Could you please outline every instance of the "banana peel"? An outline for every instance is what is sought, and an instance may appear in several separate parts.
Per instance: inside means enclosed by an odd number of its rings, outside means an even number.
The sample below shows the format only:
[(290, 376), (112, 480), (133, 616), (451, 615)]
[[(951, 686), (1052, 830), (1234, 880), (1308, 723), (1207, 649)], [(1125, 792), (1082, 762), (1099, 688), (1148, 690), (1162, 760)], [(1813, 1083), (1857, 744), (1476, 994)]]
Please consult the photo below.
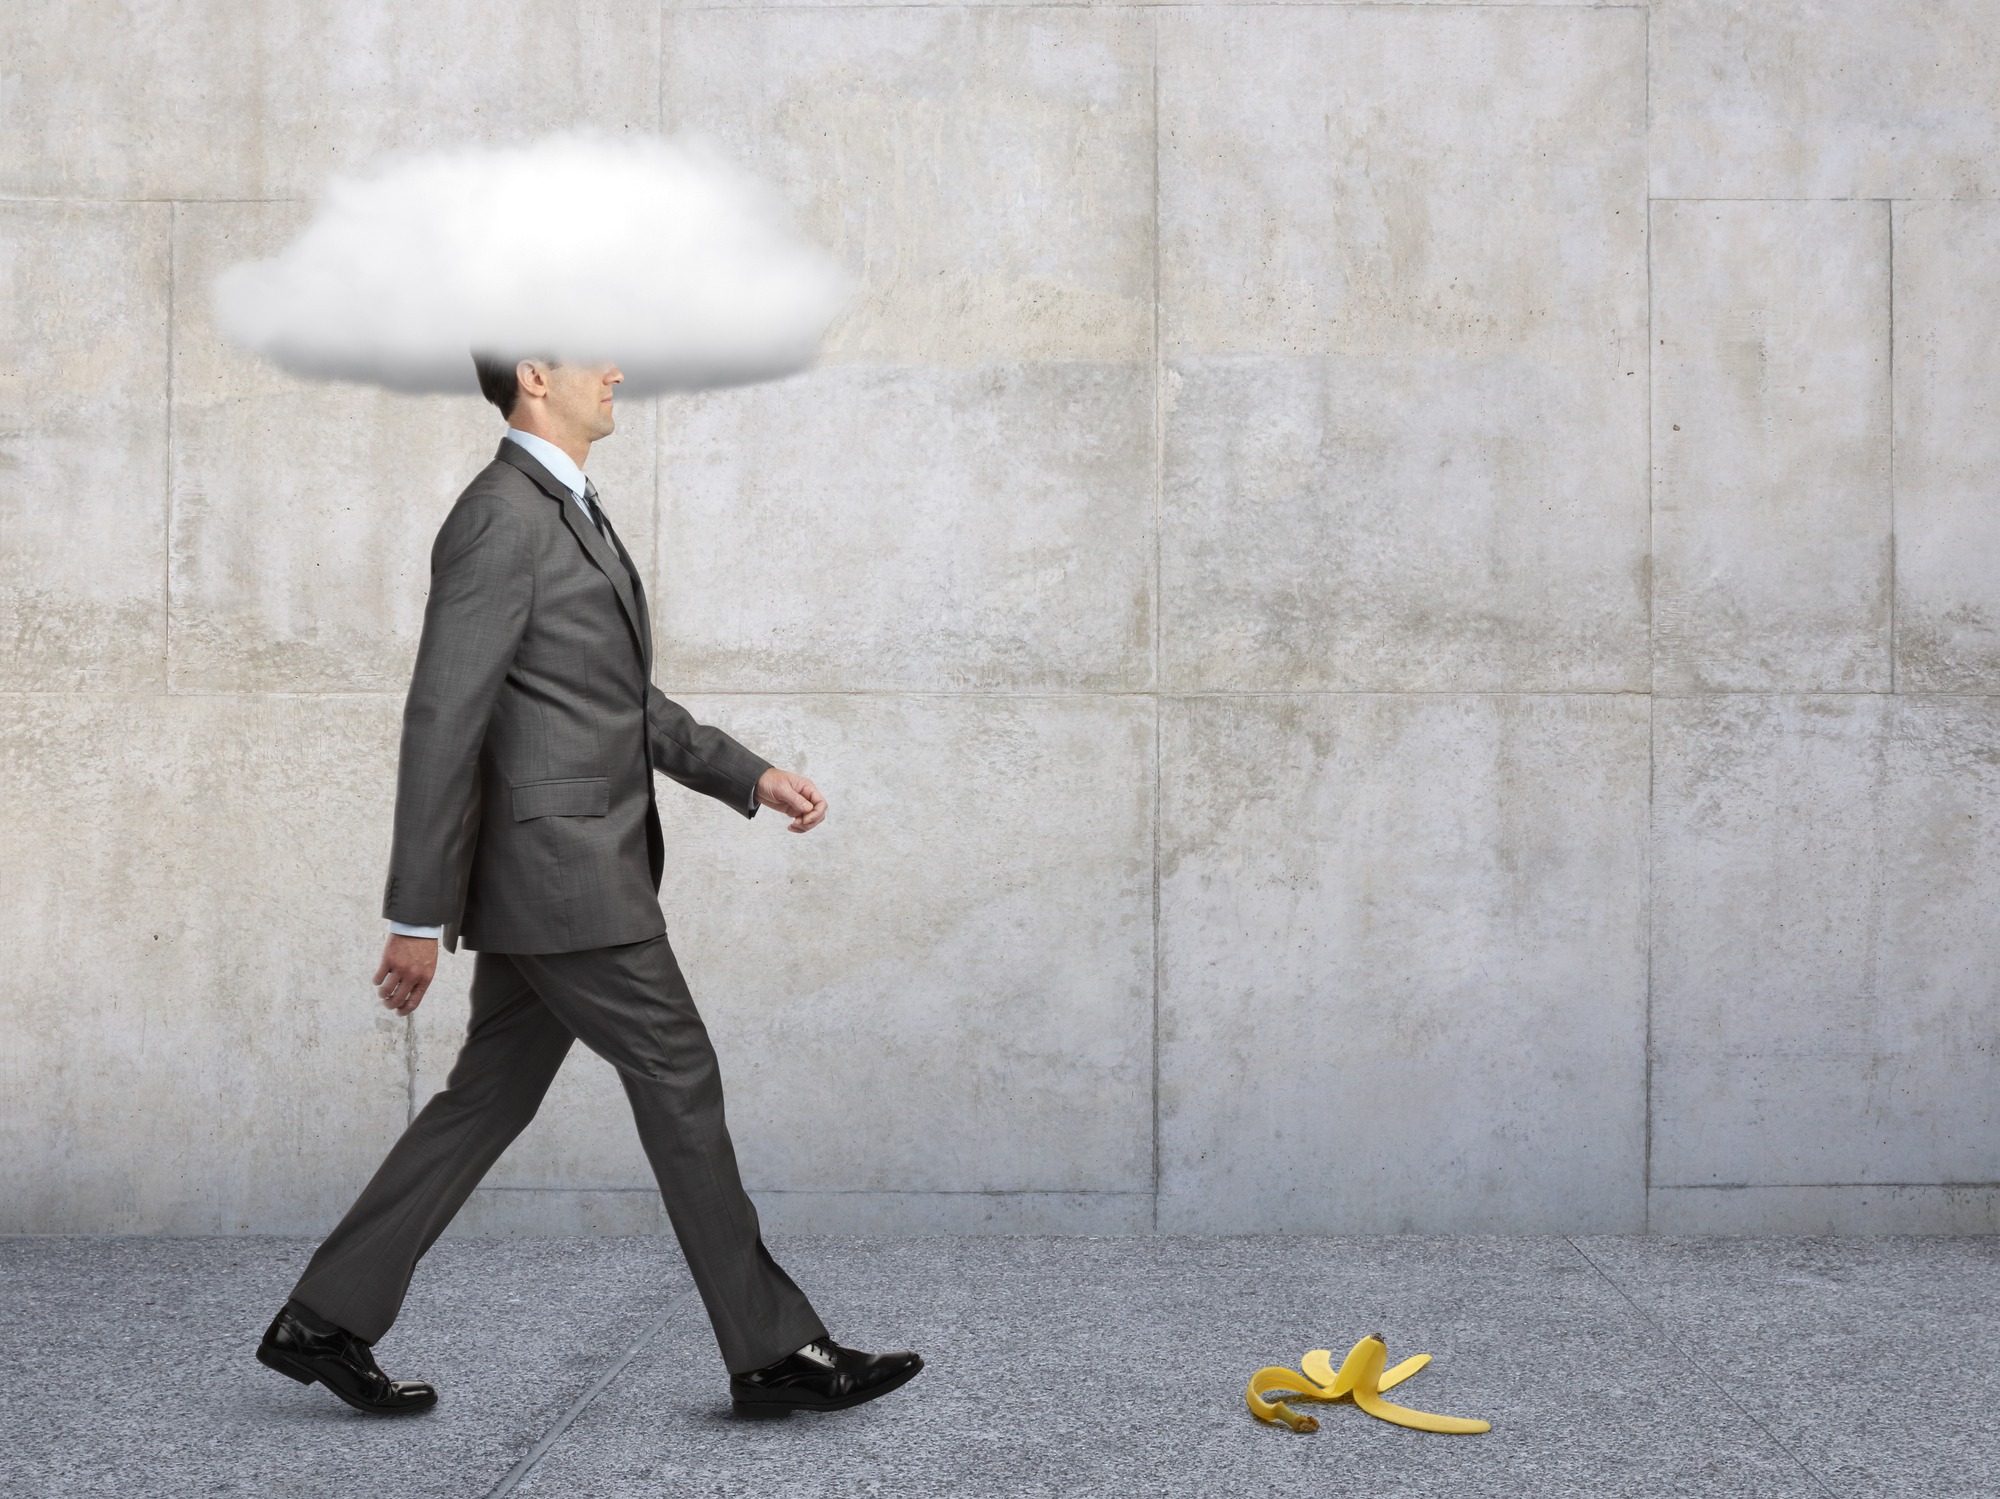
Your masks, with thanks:
[(1491, 1431), (1490, 1422), (1420, 1411), (1384, 1400), (1380, 1395), (1408, 1379), (1432, 1361), (1429, 1354), (1416, 1355), (1386, 1369), (1386, 1345), (1380, 1334), (1371, 1334), (1354, 1343), (1337, 1370), (1332, 1366), (1330, 1349), (1309, 1350), (1301, 1360), (1301, 1372), (1281, 1366), (1265, 1366), (1251, 1376), (1245, 1395), (1252, 1416), (1271, 1424), (1283, 1423), (1299, 1433), (1319, 1430), (1317, 1418), (1293, 1409), (1285, 1400), (1272, 1398), (1282, 1394), (1297, 1400), (1329, 1404), (1347, 1399), (1373, 1417), (1414, 1429), (1448, 1434), (1475, 1434)]

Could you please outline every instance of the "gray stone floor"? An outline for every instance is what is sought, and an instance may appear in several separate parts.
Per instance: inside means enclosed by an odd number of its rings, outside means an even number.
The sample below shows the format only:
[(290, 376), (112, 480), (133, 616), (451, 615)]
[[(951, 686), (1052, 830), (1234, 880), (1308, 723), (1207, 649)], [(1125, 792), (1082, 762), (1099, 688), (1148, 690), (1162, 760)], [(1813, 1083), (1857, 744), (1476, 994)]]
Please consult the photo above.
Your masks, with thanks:
[[(931, 1365), (906, 1391), (852, 1412), (766, 1423), (732, 1420), (706, 1319), (669, 1241), (446, 1239), (422, 1268), (403, 1321), (378, 1350), (389, 1372), (434, 1379), (442, 1404), (425, 1418), (374, 1421), (255, 1365), (250, 1350), (309, 1246), (295, 1240), (0, 1239), (0, 1394), (6, 1402), (0, 1492), (8, 1495), (587, 1496), (664, 1495), (1423, 1495), (1983, 1496), (2000, 1488), (2000, 1241), (1979, 1239), (798, 1239), (773, 1244), (846, 1342), (919, 1347)], [(1490, 1418), (1491, 1435), (1449, 1438), (1392, 1428), (1345, 1406), (1324, 1409), (1316, 1435), (1260, 1426), (1245, 1413), (1241, 1386), (1254, 1367), (1384, 1331), (1393, 1354), (1434, 1353), (1402, 1398), (1423, 1408)]]

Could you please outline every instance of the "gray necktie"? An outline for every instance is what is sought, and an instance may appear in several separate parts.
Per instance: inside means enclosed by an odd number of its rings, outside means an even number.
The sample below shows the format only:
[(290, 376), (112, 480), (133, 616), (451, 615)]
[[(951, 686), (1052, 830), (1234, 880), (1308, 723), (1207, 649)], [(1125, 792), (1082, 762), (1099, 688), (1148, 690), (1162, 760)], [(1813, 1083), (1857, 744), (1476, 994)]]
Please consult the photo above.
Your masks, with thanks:
[(586, 485), (584, 493), (587, 511), (602, 536), (616, 550), (607, 521), (602, 510), (598, 495), (590, 481), (586, 479)]

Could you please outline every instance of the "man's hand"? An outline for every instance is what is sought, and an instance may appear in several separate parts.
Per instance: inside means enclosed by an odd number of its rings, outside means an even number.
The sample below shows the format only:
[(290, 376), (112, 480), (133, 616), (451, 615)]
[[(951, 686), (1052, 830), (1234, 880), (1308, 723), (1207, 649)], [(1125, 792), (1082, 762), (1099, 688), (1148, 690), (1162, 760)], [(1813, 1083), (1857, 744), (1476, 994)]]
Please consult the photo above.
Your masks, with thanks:
[(772, 766), (762, 773), (755, 788), (759, 804), (791, 816), (788, 830), (799, 833), (808, 831), (823, 821), (827, 810), (827, 801), (810, 779)]
[(437, 966), (439, 944), (436, 939), (390, 934), (385, 946), (380, 966), (373, 981), (386, 1008), (400, 1016), (407, 1016), (415, 1010), (431, 983)]

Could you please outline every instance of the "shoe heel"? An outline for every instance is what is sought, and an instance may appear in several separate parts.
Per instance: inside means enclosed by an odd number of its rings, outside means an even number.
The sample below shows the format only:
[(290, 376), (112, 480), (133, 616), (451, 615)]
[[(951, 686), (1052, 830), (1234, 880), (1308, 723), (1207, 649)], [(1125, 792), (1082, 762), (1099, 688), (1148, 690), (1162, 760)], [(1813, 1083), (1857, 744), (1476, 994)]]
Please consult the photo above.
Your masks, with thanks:
[(260, 1347), (255, 1354), (259, 1362), (305, 1385), (311, 1385), (317, 1381), (317, 1376), (301, 1365), (283, 1355)]

